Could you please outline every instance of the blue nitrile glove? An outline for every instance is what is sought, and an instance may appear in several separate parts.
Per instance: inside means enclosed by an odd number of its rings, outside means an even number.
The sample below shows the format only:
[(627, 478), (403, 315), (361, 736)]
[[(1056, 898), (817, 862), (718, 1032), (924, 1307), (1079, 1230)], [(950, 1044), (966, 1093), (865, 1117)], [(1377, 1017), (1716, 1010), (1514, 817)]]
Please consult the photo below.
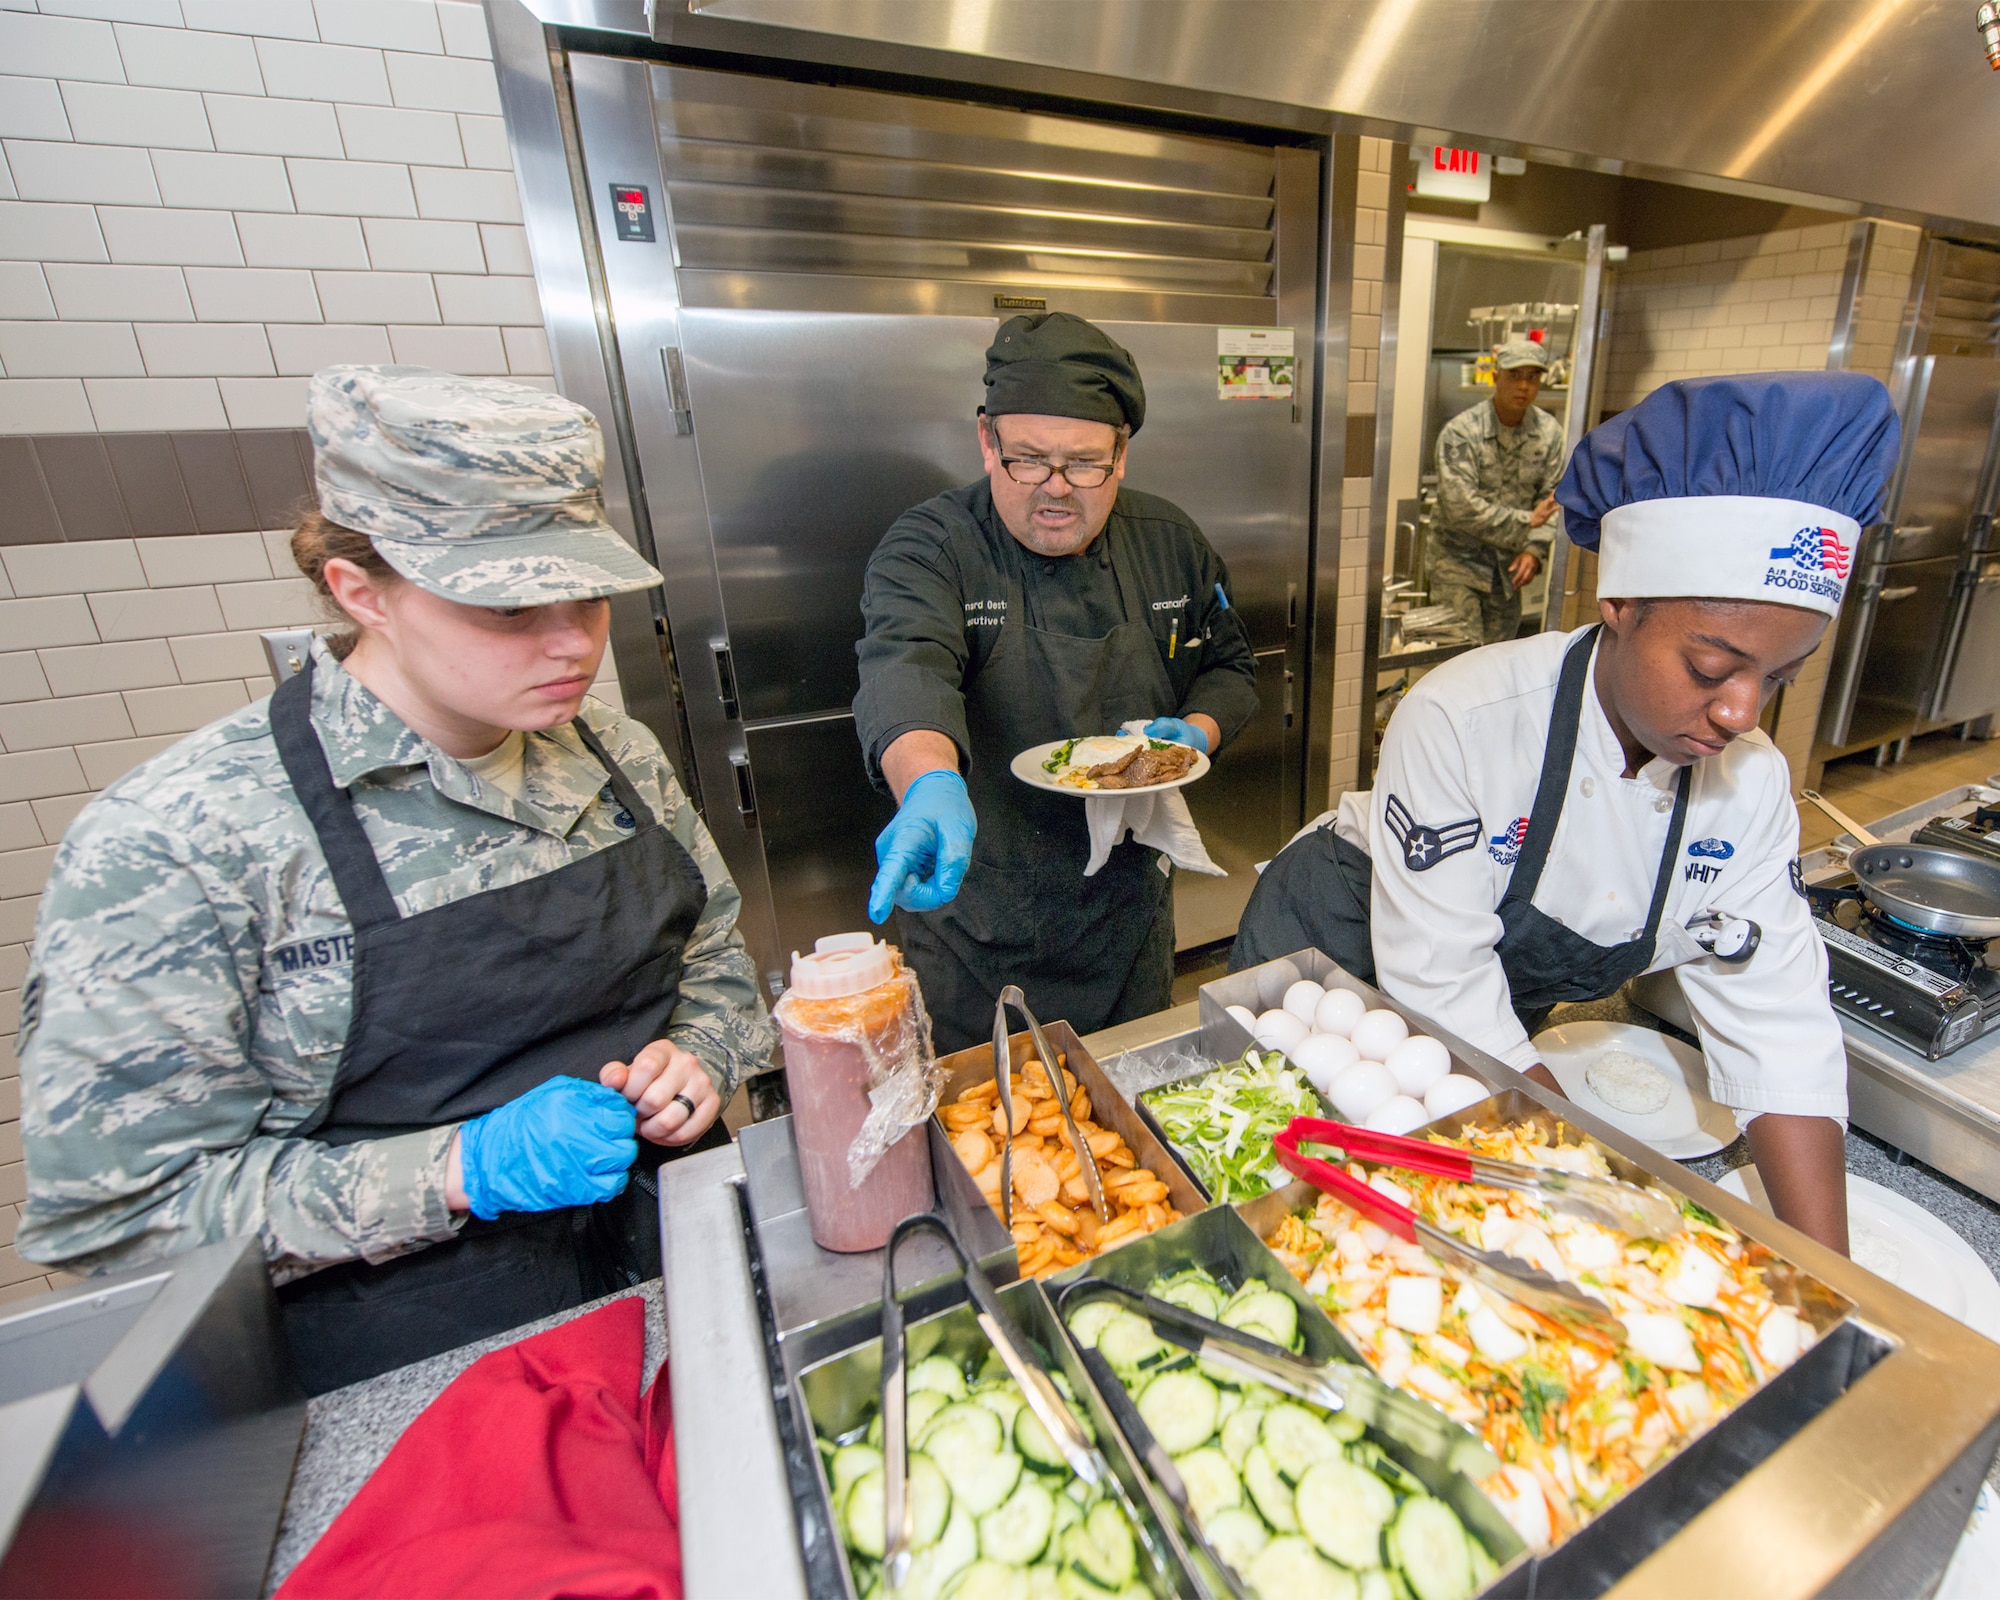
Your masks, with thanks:
[(573, 1077), (559, 1075), (489, 1113), (464, 1123), (460, 1130), (461, 1181), (473, 1215), (489, 1220), (506, 1211), (537, 1212), (601, 1202), (620, 1193), (638, 1156), (635, 1109), (617, 1090)]
[(958, 772), (940, 768), (922, 775), (906, 788), (900, 810), (875, 841), (879, 867), (871, 889), (868, 912), (872, 923), (882, 924), (893, 906), (917, 912), (936, 910), (954, 899), (968, 870), (977, 823), (966, 785)]
[(1147, 724), (1144, 730), (1147, 738), (1189, 745), (1204, 754), (1208, 753), (1208, 741), (1206, 736), (1198, 727), (1180, 718), (1161, 716)]

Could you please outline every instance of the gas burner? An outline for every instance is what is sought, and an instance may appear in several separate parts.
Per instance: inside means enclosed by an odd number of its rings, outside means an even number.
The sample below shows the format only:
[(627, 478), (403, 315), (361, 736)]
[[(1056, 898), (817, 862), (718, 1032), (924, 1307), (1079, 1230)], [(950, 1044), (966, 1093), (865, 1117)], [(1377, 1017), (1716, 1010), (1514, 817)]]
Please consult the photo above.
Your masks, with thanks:
[(1877, 943), (1892, 952), (1941, 972), (1966, 980), (1985, 967), (1985, 952), (1988, 941), (1963, 939), (1920, 928), (1891, 915), (1864, 898), (1862, 906)]

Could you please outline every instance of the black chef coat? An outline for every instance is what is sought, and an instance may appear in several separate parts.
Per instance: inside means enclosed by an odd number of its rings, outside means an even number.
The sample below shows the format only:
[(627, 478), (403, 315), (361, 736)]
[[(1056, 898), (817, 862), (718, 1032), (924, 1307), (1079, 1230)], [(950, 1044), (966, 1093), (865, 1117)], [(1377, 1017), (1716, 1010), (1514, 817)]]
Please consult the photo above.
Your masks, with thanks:
[[(1121, 487), (1104, 530), (1079, 556), (1046, 559), (1018, 543), (995, 515), (989, 483), (983, 479), (915, 506), (895, 521), (867, 564), (862, 605), (866, 632), (858, 645), (860, 688), (853, 707), (870, 778), (882, 788), (881, 754), (897, 737), (915, 729), (935, 730), (953, 739), (965, 764), (971, 756), (962, 691), (997, 641), (1007, 596), (1016, 583), (1024, 598), (1027, 626), (1083, 638), (1100, 638), (1124, 620), (1118, 580), (1136, 605), (1142, 600), (1166, 670), (1182, 698), (1176, 714), (1203, 713), (1215, 719), (1227, 743), (1248, 723), (1257, 708), (1256, 668), (1248, 633), (1237, 614), (1219, 604), (1216, 585), (1229, 592), (1227, 568), (1189, 516), (1168, 500)], [(1117, 730), (1050, 727), (1043, 739)]]
[(922, 980), (941, 1051), (991, 1038), (993, 998), (1003, 984), (1019, 982), (1042, 1015), (1064, 1017), (1084, 1033), (1170, 1003), (1173, 906), (1165, 859), (1138, 843), (1122, 843), (1095, 877), (1082, 875), (1089, 852), (1084, 805), (1020, 786), (1005, 769), (1018, 750), (1074, 735), (1110, 733), (1124, 717), (1206, 713), (1230, 739), (1256, 711), (1255, 667), (1246, 629), (1216, 593), (1228, 583), (1224, 566), (1187, 516), (1165, 500), (1121, 489), (1105, 529), (1078, 557), (1044, 558), (1015, 541), (994, 513), (985, 481), (932, 499), (898, 519), (871, 559), (864, 589), (857, 724), (871, 777), (880, 785), (882, 750), (913, 728), (943, 732), (957, 744), (980, 820), (972, 867), (954, 903), (936, 912), (898, 918), (905, 952)]

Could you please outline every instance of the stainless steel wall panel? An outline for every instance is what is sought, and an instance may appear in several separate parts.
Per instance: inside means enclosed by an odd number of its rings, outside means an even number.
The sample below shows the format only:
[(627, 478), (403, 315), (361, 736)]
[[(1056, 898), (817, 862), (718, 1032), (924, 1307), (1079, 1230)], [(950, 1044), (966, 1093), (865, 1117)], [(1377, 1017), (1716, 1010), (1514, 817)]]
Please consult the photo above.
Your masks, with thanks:
[(864, 775), (861, 753), (852, 716), (843, 715), (747, 729), (744, 744), (757, 782), (760, 833), (774, 907), (776, 947), (782, 959), (793, 951), (810, 951), (818, 937), (867, 928), (866, 902), (876, 863), (871, 843), (895, 812), (893, 801), (874, 790)]
[(676, 4), (654, 6), (655, 35), (689, 46), (708, 38), (740, 50), (865, 61), (886, 69), (919, 53), (935, 75), (997, 78), (1011, 68), (1100, 78), (1187, 96), (1237, 97), (1365, 119), (1366, 132), (1418, 142), (1473, 142), (1498, 152), (1653, 177), (1705, 176), (1718, 187), (1823, 205), (1827, 197), (1919, 221), (1936, 216), (2000, 227), (2000, 192), (1981, 161), (1966, 158), (1968, 131), (1991, 129), (1994, 89), (1965, 5), (1871, 0), (1550, 0), (1273, 0), (1235, 5), (1186, 0), (700, 0), (695, 17)]
[(1264, 229), (1272, 222), (1273, 202), (1268, 196), (1125, 182), (1113, 184), (1095, 177), (1043, 170), (1006, 170), (940, 161), (915, 162), (862, 154), (803, 150), (668, 136), (662, 139), (663, 160), (678, 182), (762, 187), (831, 195), (869, 195), (1089, 213), (1118, 212), (1133, 218), (1155, 218), (1231, 229)]
[(1182, 791), (1212, 859), (1229, 874), (1216, 878), (1182, 872), (1176, 876), (1176, 935), (1178, 947), (1185, 949), (1233, 937), (1257, 878), (1256, 865), (1269, 860), (1297, 829), (1303, 742), (1296, 734), (1298, 710), (1287, 711), (1288, 700), (1300, 686), (1294, 682), (1286, 649), (1257, 653), (1259, 708), (1254, 718), (1218, 760), (1205, 780)]
[(1267, 263), (1150, 256), (1105, 248), (1081, 248), (1049, 242), (1011, 245), (1000, 239), (934, 239), (858, 233), (793, 232), (715, 227), (696, 223), (676, 229), (679, 252), (685, 266), (715, 270), (910, 276), (920, 278), (969, 279), (1011, 287), (1155, 288), (1168, 292), (1262, 294), (1273, 276)]
[(895, 94), (694, 69), (665, 68), (659, 95), (661, 136), (755, 145), (1068, 176), (1108, 183), (1254, 196), (1269, 194), (1269, 150), (1232, 141), (1203, 139), (1089, 119), (1024, 113), (949, 99)]
[[(1343, 533), (1343, 497), (1348, 432), (1347, 399), (1360, 139), (1349, 133), (1332, 139), (1320, 179), (1316, 276), (1318, 308), (1314, 346), (1319, 382), (1316, 409), (1310, 412), (1314, 466), (1312, 516), (1315, 535), (1312, 547), (1305, 709), (1304, 816), (1315, 816), (1329, 808), (1335, 735), (1337, 666), (1340, 640), (1338, 617)], [(1385, 288), (1384, 324), (1394, 308)]]
[[(682, 305), (692, 308), (913, 315), (991, 316), (996, 308), (996, 284), (981, 280), (686, 269), (679, 274)], [(1274, 301), (1268, 297), (1111, 288), (1072, 283), (1031, 285), (1015, 282), (1006, 286), (1009, 297), (1033, 288), (1048, 306), (1100, 322), (1134, 320), (1237, 326), (1272, 326), (1278, 318)]]
[(1905, 424), (1911, 431), (1895, 512), (1899, 549), (1890, 556), (1894, 561), (1922, 528), (1931, 530), (1923, 553), (1955, 551), (1962, 545), (1978, 492), (2000, 397), (2000, 362), (1985, 357), (1935, 356)]
[(847, 710), (859, 685), (854, 647), (861, 633), (860, 597), (864, 564), (892, 522), (911, 506), (981, 475), (974, 419), (994, 319), (837, 316), (690, 309), (682, 313), (683, 345), (714, 554), (744, 720), (752, 722)]

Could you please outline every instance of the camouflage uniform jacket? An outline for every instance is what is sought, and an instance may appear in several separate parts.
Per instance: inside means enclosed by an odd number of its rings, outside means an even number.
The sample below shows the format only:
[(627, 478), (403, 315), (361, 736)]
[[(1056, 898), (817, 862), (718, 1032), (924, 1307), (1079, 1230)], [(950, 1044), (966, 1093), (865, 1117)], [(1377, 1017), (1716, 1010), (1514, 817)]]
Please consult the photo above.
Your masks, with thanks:
[[(451, 1126), (340, 1146), (287, 1136), (328, 1094), (352, 1012), (352, 931), (309, 820), (284, 774), (263, 700), (196, 732), (127, 775), (78, 814), (54, 861), (23, 996), (22, 1087), (28, 1194), (16, 1246), (27, 1259), (91, 1271), (127, 1266), (229, 1236), (259, 1233), (276, 1282), (355, 1256), (375, 1262), (451, 1236), (459, 1223), (444, 1199)], [(318, 644), (312, 713), (336, 784), (348, 787), (398, 906), (406, 916), (555, 870), (631, 835), (603, 772), (568, 726), (526, 736), (521, 798), (511, 798), (411, 731)], [(594, 701), (582, 716), (699, 866), (710, 894), (687, 944), (680, 999), (667, 1035), (699, 1058), (726, 1099), (738, 1075), (766, 1058), (773, 1042), (750, 959), (735, 928), (740, 898), (718, 851), (648, 729)]]
[(1432, 535), (1429, 565), (1434, 576), (1488, 593), (1514, 557), (1532, 544), (1545, 544), (1559, 528), (1558, 518), (1532, 531), (1527, 522), (1533, 507), (1554, 490), (1565, 465), (1563, 426), (1547, 412), (1531, 404), (1521, 423), (1510, 429), (1501, 424), (1490, 400), (1454, 417), (1439, 433), (1435, 456), (1439, 482), (1437, 522)]

